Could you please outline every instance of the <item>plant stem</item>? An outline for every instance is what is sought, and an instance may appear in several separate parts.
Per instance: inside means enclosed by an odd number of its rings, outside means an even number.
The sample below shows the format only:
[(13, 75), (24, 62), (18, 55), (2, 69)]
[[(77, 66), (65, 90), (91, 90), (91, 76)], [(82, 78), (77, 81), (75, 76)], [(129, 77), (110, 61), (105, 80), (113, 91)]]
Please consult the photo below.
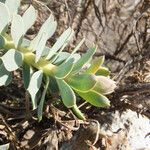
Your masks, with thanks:
[(23, 51), (24, 55), (24, 62), (27, 63), (27, 64), (32, 66), (38, 69), (43, 71), (44, 74), (49, 76), (53, 76), (53, 73), (57, 66), (54, 65), (49, 62), (43, 58), (41, 58), (36, 64), (35, 59), (36, 57), (34, 53), (30, 52), (26, 52), (24, 53)]
[(7, 50), (11, 49), (15, 49), (23, 53), (24, 57), (24, 62), (31, 66), (32, 66), (39, 70), (42, 70), (45, 75), (53, 76), (53, 74), (55, 70), (57, 67), (58, 66), (54, 65), (48, 61), (46, 59), (42, 58), (36, 63), (35, 61), (36, 55), (27, 47), (19, 46), (18, 49), (16, 49), (14, 44), (13, 41), (10, 40), (10, 41), (5, 38), (6, 37), (0, 36), (1, 46), (2, 47)]
[(86, 119), (83, 114), (79, 109), (77, 106), (78, 105), (74, 105), (72, 108), (73, 113), (80, 119), (85, 120), (86, 120)]

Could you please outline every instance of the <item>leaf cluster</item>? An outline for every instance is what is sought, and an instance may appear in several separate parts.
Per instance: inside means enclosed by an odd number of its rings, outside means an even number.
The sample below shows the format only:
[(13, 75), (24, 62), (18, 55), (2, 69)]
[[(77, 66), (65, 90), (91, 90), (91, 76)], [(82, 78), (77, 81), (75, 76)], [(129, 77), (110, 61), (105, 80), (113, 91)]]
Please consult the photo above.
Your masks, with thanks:
[[(109, 78), (109, 70), (103, 66), (104, 60), (104, 56), (100, 57), (96, 59), (92, 60), (93, 55), (96, 52), (97, 46), (92, 46), (94, 47), (88, 49), (86, 53), (81, 56), (77, 51), (81, 46), (85, 39), (81, 40), (73, 50), (71, 54), (63, 51), (73, 37), (74, 31), (70, 27), (61, 34), (57, 40), (55, 44), (50, 47), (46, 47), (46, 43), (48, 39), (52, 37), (57, 27), (57, 23), (55, 20), (53, 15), (51, 14), (41, 27), (39, 31), (34, 39), (30, 41), (25, 38), (26, 33), (34, 23), (37, 17), (37, 12), (32, 5), (26, 10), (22, 16), (18, 14), (18, 9), (20, 5), (20, 0), (6, 0), (5, 4), (0, 2), (0, 48), (4, 53), (0, 58), (0, 86), (7, 85), (12, 81), (12, 72), (22, 67), (24, 85), (26, 89), (30, 94), (32, 102), (33, 109), (38, 109), (38, 117), (40, 121), (42, 118), (43, 107), (47, 91), (53, 92), (53, 89), (58, 89), (62, 99), (62, 101), (66, 107), (72, 109), (77, 117), (81, 119), (85, 119), (84, 115), (81, 113), (76, 104), (76, 93), (84, 99), (84, 100), (97, 107), (107, 107), (110, 105), (110, 101), (108, 99), (105, 95), (109, 94), (113, 92), (116, 86), (114, 81)], [(38, 93), (42, 85), (44, 85), (43, 90), (39, 98)], [(9, 29), (9, 25), (10, 27), (10, 32)]]

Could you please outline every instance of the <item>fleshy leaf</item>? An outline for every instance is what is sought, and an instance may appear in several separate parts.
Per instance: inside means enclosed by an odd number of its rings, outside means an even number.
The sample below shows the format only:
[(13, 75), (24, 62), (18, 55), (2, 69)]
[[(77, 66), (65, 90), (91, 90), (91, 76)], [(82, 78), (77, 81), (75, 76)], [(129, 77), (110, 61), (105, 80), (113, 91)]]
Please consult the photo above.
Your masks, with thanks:
[(71, 57), (72, 59), (72, 57), (78, 50), (84, 42), (85, 40), (85, 38), (83, 38), (77, 45), (74, 49), (71, 54), (66, 61), (70, 59)]
[(70, 58), (71, 60), (73, 58), (74, 59), (74, 63), (76, 63), (81, 57), (81, 55), (77, 53), (73, 54)]
[(95, 58), (92, 62), (90, 66), (86, 71), (86, 73), (91, 73), (95, 74), (99, 69), (102, 64), (103, 64), (104, 60), (104, 56), (102, 56), (98, 58)]
[(110, 72), (108, 68), (102, 66), (97, 70), (96, 75), (101, 76), (99, 75), (103, 76), (107, 76), (105, 77), (109, 76)]
[(110, 106), (110, 102), (107, 97), (104, 96), (99, 93), (96, 92), (92, 90), (90, 91), (89, 91), (86, 93), (79, 92), (77, 91), (78, 94), (85, 100), (91, 104), (97, 107), (106, 107)]
[(61, 53), (58, 58), (57, 58), (53, 64), (60, 64), (64, 62), (70, 55), (70, 53), (65, 52), (61, 52)]
[(39, 33), (38, 34), (32, 41), (30, 45), (30, 50), (31, 48), (33, 52), (34, 51), (37, 50), (39, 42), (41, 38), (43, 33), (46, 33), (47, 35), (46, 39), (48, 40), (54, 33), (56, 29), (57, 25), (57, 23), (58, 22), (54, 21), (54, 19), (53, 15), (50, 15), (50, 16), (45, 22), (40, 29)]
[(0, 57), (0, 67), (3, 63), (2, 61)]
[(49, 77), (47, 77), (46, 80), (46, 84), (43, 92), (42, 95), (38, 108), (38, 120), (41, 121), (42, 120), (43, 108), (44, 103), (46, 94), (49, 84)]
[(108, 94), (112, 93), (116, 87), (115, 81), (114, 81), (107, 77), (103, 76), (97, 76), (96, 79), (97, 77), (97, 82), (94, 88), (92, 89), (97, 92), (105, 95)]
[(46, 57), (48, 54), (50, 48), (46, 46), (45, 46), (43, 51), (42, 56)]
[(24, 63), (23, 66), (23, 75), (24, 87), (27, 89), (29, 85), (30, 79), (30, 74), (31, 76), (30, 71), (30, 66), (28, 64)]
[(30, 42), (29, 50), (30, 48), (33, 52), (36, 51), (36, 50), (38, 47), (39, 42), (42, 37), (42, 34), (41, 34), (37, 33), (39, 34)]
[(21, 41), (23, 36), (25, 33), (23, 20), (21, 16), (17, 14), (16, 14), (13, 16), (11, 28), (11, 32), (12, 38), (14, 42), (16, 49), (18, 47)]
[(47, 35), (47, 39), (48, 39), (53, 35), (55, 31), (57, 26), (57, 22), (55, 20), (54, 22), (54, 17), (55, 16), (51, 15), (50, 16), (44, 23), (41, 28), (39, 32), (40, 34), (45, 32), (46, 34), (47, 32), (48, 37)]
[(43, 54), (46, 43), (47, 39), (47, 33), (43, 33), (40, 40), (39, 39), (38, 45), (36, 51), (36, 62), (38, 62), (42, 55)]
[(37, 13), (33, 6), (31, 5), (25, 12), (22, 17), (24, 22), (24, 24), (25, 32), (33, 25), (36, 20), (37, 16)]
[(6, 0), (0, 0), (0, 2), (5, 3)]
[(1, 145), (0, 146), (0, 150), (9, 150), (10, 148), (10, 143), (5, 144)]
[(7, 86), (12, 80), (12, 73), (6, 70), (3, 64), (1, 64), (0, 67), (0, 86), (4, 86), (3, 85)]
[(68, 75), (69, 75), (73, 67), (74, 63), (73, 64), (74, 60), (75, 59), (71, 59), (66, 62), (57, 67), (54, 73), (54, 75), (55, 77), (60, 79), (64, 78)]
[(23, 38), (22, 42), (22, 46), (27, 47), (31, 46), (30, 45), (30, 40)]
[(0, 34), (8, 24), (10, 20), (10, 14), (7, 6), (4, 4), (0, 2)]
[(76, 104), (76, 97), (74, 92), (71, 88), (64, 80), (60, 79), (57, 79), (56, 78), (57, 82), (60, 92), (62, 99), (62, 100), (64, 104), (67, 108), (70, 108)]
[(0, 48), (3, 48), (5, 45), (5, 40), (3, 36), (1, 34), (0, 37)]
[(91, 74), (81, 74), (77, 75), (74, 75), (69, 77), (66, 81), (72, 88), (78, 91), (82, 92), (86, 92), (90, 90), (94, 87), (96, 83), (96, 79), (95, 75)]
[(4, 54), (1, 58), (6, 69), (6, 70), (11, 71), (17, 70), (22, 64), (23, 62), (23, 56), (21, 52), (20, 54), (20, 52), (13, 49), (10, 49), (9, 51)]
[(50, 81), (49, 87), (51, 94), (52, 92), (55, 96), (56, 93), (59, 93), (59, 90), (57, 82), (56, 83), (56, 78), (52, 77), (49, 77)]
[(20, 6), (20, 0), (6, 0), (5, 5), (6, 3), (6, 5), (9, 9), (9, 10), (11, 17), (12, 18), (14, 14), (17, 14), (19, 6)]
[(70, 35), (72, 31), (71, 27), (70, 29), (69, 27), (67, 30), (63, 32), (53, 46), (50, 50), (48, 55), (47, 55), (46, 59), (51, 59), (51, 57), (55, 54), (56, 54), (57, 51), (63, 46), (67, 39)]
[(31, 96), (32, 101), (33, 109), (37, 108), (37, 106), (36, 95), (39, 90), (41, 86), (43, 76), (43, 72), (40, 70), (36, 72), (32, 75), (32, 76), (30, 81), (28, 89), (27, 89)]
[(76, 62), (72, 71), (74, 73), (75, 71), (75, 73), (79, 71), (92, 57), (96, 51), (97, 47), (96, 47), (89, 49), (86, 53), (82, 55), (80, 59)]
[(72, 38), (74, 34), (74, 33), (73, 29), (72, 31), (68, 37), (67, 38), (65, 42), (61, 48), (56, 54), (56, 55), (50, 60), (53, 64), (61, 54), (64, 49), (68, 44)]
[[(66, 61), (66, 60), (70, 55), (70, 53), (66, 52), (61, 52), (59, 56), (55, 61), (55, 62), (52, 63), (58, 65), (60, 64)], [(80, 54), (76, 53), (77, 54), (73, 54), (70, 58), (71, 60), (73, 58), (74, 59), (74, 63), (75, 63), (81, 58)]]

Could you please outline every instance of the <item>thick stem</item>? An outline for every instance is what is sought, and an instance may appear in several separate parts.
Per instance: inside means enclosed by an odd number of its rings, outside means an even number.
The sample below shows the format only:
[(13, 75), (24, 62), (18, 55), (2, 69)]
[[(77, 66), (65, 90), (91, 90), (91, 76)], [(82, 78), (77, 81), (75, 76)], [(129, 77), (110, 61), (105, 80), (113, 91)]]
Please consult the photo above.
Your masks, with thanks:
[[(54, 70), (58, 67), (54, 65), (48, 61), (46, 59), (42, 58), (36, 63), (35, 61), (36, 55), (30, 50), (26, 47), (19, 46), (17, 50), (23, 53), (24, 55), (24, 62), (31, 66), (35, 67), (37, 69), (42, 70), (45, 75), (53, 76)], [(16, 49), (14, 44), (13, 41), (8, 41), (5, 37), (1, 36), (0, 37), (0, 41), (1, 41), (0, 43), (1, 47), (2, 47), (7, 50), (12, 49)]]
[(79, 109), (77, 106), (78, 105), (74, 105), (72, 108), (73, 113), (80, 119), (85, 120), (86, 120), (85, 116), (83, 114)]
[(54, 65), (49, 62), (43, 58), (41, 58), (36, 64), (35, 59), (36, 57), (34, 53), (30, 52), (25, 52), (24, 55), (24, 62), (27, 63), (27, 64), (32, 66), (40, 70), (42, 70), (45, 75), (53, 76), (53, 73), (57, 66)]

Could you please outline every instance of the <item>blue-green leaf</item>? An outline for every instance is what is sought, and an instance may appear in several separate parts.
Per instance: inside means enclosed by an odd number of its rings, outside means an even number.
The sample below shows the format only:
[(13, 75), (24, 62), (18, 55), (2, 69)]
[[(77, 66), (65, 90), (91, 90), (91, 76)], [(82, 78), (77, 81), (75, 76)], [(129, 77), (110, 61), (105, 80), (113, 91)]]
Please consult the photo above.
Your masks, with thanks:
[(8, 24), (10, 20), (10, 14), (8, 8), (5, 4), (1, 3), (0, 4), (0, 34)]
[(57, 22), (55, 20), (54, 22), (54, 17), (55, 16), (51, 15), (50, 16), (44, 23), (40, 29), (39, 34), (44, 33), (44, 32), (47, 33), (47, 39), (49, 39), (55, 32), (57, 26)]
[(43, 33), (40, 40), (39, 39), (38, 45), (36, 51), (36, 62), (38, 62), (42, 55), (43, 54), (46, 43), (47, 39), (47, 33)]
[(36, 109), (37, 107), (36, 95), (39, 90), (41, 86), (43, 76), (43, 72), (40, 70), (36, 72), (32, 75), (32, 76), (30, 81), (28, 89), (27, 89), (31, 96), (32, 101), (33, 109)]
[(70, 59), (71, 57), (72, 59), (72, 57), (78, 50), (84, 42), (85, 40), (85, 38), (83, 38), (77, 45), (71, 53), (71, 54), (67, 59), (66, 61)]
[(73, 29), (69, 28), (65, 31), (64, 31), (58, 39), (50, 50), (48, 55), (47, 55), (46, 59), (51, 59), (52, 56), (57, 53), (58, 50), (64, 45), (71, 34), (72, 30)]
[(110, 106), (110, 102), (107, 97), (103, 96), (103, 95), (92, 90), (90, 91), (86, 92), (88, 93), (84, 93), (77, 91), (77, 92), (82, 98), (94, 106), (99, 107), (106, 107)]
[(23, 46), (25, 47), (29, 47), (30, 45), (30, 40), (23, 38), (22, 43)]
[(5, 3), (6, 0), (0, 0), (0, 2)]
[(20, 52), (13, 49), (10, 49), (9, 51), (4, 54), (1, 58), (6, 69), (6, 70), (11, 71), (17, 70), (22, 64), (23, 62), (23, 54)]
[(38, 47), (38, 45), (43, 33), (46, 33), (47, 37), (46, 38), (47, 40), (53, 35), (55, 31), (57, 26), (57, 23), (58, 22), (54, 21), (54, 19), (53, 15), (50, 15), (50, 16), (45, 22), (40, 29), (40, 30), (37, 36), (32, 40), (30, 45), (30, 49), (32, 49), (32, 51), (36, 51)]
[(56, 78), (57, 82), (60, 92), (62, 99), (63, 102), (66, 107), (69, 108), (73, 107), (76, 103), (76, 97), (74, 92), (70, 87), (64, 80), (60, 79), (57, 79)]
[(0, 37), (0, 49), (4, 47), (5, 45), (5, 40), (3, 36), (1, 34)]
[(6, 70), (3, 64), (1, 64), (0, 67), (0, 86), (4, 86), (3, 85), (7, 86), (12, 80), (12, 73)]
[(60, 79), (64, 78), (69, 75), (73, 67), (74, 63), (73, 64), (74, 60), (75, 59), (71, 59), (66, 62), (57, 67), (54, 73), (54, 75), (55, 77)]
[(0, 146), (0, 150), (9, 150), (10, 146), (10, 143), (5, 144), (1, 145)]
[(108, 68), (102, 66), (97, 70), (96, 75), (99, 76), (106, 76), (106, 77), (110, 75), (110, 72)]
[(57, 82), (56, 83), (56, 78), (52, 77), (49, 77), (50, 82), (49, 87), (50, 92), (55, 95), (55, 94), (59, 92), (59, 90)]
[(49, 80), (50, 82), (49, 77), (47, 77), (46, 80), (46, 84), (44, 88), (44, 90), (42, 94), (42, 95), (38, 108), (38, 120), (41, 121), (42, 119), (43, 107), (44, 103), (47, 90), (49, 86)]
[(23, 66), (23, 75), (24, 87), (27, 89), (29, 85), (30, 79), (30, 74), (31, 76), (30, 70), (30, 66), (28, 64), (24, 63)]
[(91, 73), (95, 74), (99, 69), (104, 62), (105, 57), (104, 56), (100, 56), (102, 57), (96, 58), (92, 61), (90, 66), (86, 71), (86, 73)]
[(57, 58), (53, 64), (60, 64), (64, 62), (70, 55), (70, 53), (66, 52), (61, 52), (61, 53), (58, 58)]
[(17, 14), (19, 6), (20, 6), (20, 0), (6, 0), (5, 5), (6, 3), (6, 5), (9, 9), (9, 10), (11, 17), (12, 18), (14, 14)]
[(24, 22), (24, 24), (25, 32), (33, 25), (36, 20), (37, 16), (37, 13), (33, 6), (31, 5), (25, 12), (22, 17)]
[(76, 62), (72, 71), (74, 73), (78, 72), (88, 61), (89, 63), (89, 59), (90, 61), (92, 57), (96, 51), (97, 47), (95, 45), (95, 47), (90, 49), (84, 54), (83, 54), (81, 58)]
[(56, 54), (55, 56), (54, 54), (54, 58), (53, 56), (51, 60), (50, 60), (53, 64), (61, 54), (64, 49), (68, 44), (72, 38), (74, 34), (74, 33), (73, 29), (72, 31), (68, 37), (65, 42), (60, 49)]
[(77, 53), (75, 55), (74, 53), (71, 57), (70, 55), (70, 59), (74, 58), (72, 59), (74, 59), (74, 63), (76, 63), (81, 57), (81, 55)]
[(3, 63), (1, 59), (0, 58), (0, 67)]
[(68, 84), (74, 89), (82, 92), (86, 92), (93, 88), (95, 85), (97, 81), (96, 80), (96, 76), (92, 74), (78, 74), (76, 75), (71, 76), (67, 79), (66, 80), (67, 84)]
[(23, 20), (21, 16), (17, 14), (16, 13), (13, 17), (12, 21), (11, 30), (11, 35), (14, 42), (16, 48), (19, 46), (23, 36), (25, 33)]

